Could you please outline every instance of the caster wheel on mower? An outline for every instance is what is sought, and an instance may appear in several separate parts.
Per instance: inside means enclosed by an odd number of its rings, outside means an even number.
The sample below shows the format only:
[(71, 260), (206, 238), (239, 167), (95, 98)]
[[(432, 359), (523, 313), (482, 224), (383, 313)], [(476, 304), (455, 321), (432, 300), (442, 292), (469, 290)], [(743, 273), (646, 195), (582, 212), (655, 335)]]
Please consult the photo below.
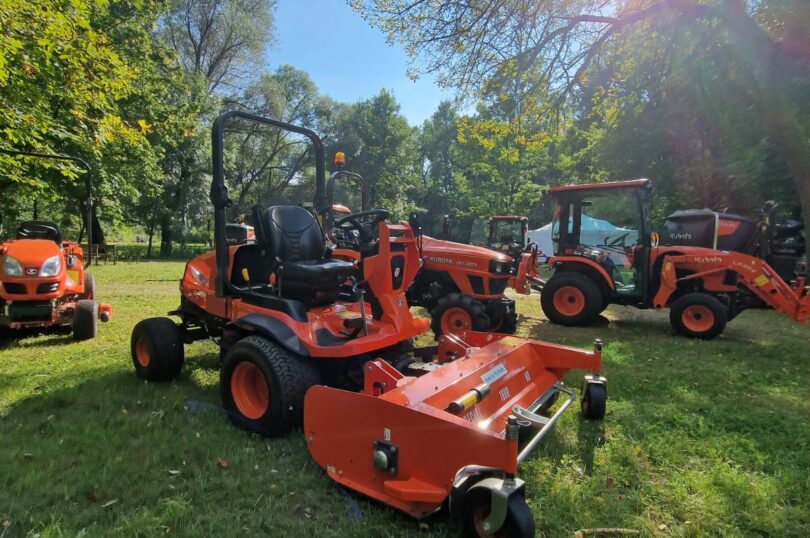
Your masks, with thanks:
[(606, 381), (604, 378), (588, 375), (583, 382), (582, 395), (580, 400), (581, 412), (582, 417), (588, 420), (603, 420), (606, 410), (607, 392)]
[(451, 293), (437, 301), (437, 305), (430, 313), (432, 319), (431, 328), (437, 338), (443, 334), (461, 333), (465, 331), (486, 331), (490, 325), (490, 320), (486, 313), (483, 304), (469, 296), (457, 293)]
[(249, 336), (239, 341), (229, 349), (223, 360), (220, 376), (220, 392), (223, 404), (232, 422), (239, 427), (265, 435), (275, 436), (284, 434), (302, 425), (304, 396), (310, 387), (320, 382), (319, 372), (314, 364), (285, 350), (268, 339), (258, 336)]
[(716, 298), (706, 293), (695, 292), (687, 294), (673, 302), (670, 308), (670, 321), (673, 328), (679, 334), (690, 337), (704, 339), (711, 339), (722, 333), (726, 325), (728, 317), (725, 306)]
[(98, 304), (92, 300), (79, 300), (74, 311), (71, 324), (72, 328), (73, 339), (77, 341), (82, 341), (91, 339), (95, 337), (97, 333), (98, 313)]
[(541, 306), (544, 313), (549, 320), (555, 323), (566, 326), (587, 326), (593, 324), (605, 307), (605, 301), (599, 288), (595, 282), (583, 274), (574, 272), (562, 272), (554, 275), (544, 287), (541, 293)]
[(133, 328), (131, 339), (131, 354), (136, 373), (140, 377), (149, 381), (168, 381), (178, 377), (184, 361), (184, 344), (182, 330), (175, 322), (168, 318), (149, 318), (141, 321)]
[(535, 534), (535, 526), (533, 516), (522, 494), (513, 494), (508, 499), (506, 520), (501, 528), (494, 532), (486, 532), (482, 526), (489, 515), (491, 508), (491, 493), (484, 489), (471, 489), (464, 498), (462, 510), (463, 535), (473, 537), (533, 538)]

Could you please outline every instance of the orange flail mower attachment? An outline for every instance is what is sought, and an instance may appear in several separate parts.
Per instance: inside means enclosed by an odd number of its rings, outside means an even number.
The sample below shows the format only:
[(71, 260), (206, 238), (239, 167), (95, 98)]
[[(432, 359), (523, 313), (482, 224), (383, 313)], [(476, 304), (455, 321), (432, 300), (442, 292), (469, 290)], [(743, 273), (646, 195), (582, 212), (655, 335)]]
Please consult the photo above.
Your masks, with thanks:
[[(406, 375), (381, 360), (371, 361), (364, 366), (365, 383), (363, 393), (357, 393), (321, 386), (311, 388), (305, 398), (304, 430), (309, 450), (316, 461), (335, 481), (417, 517), (433, 513), (449, 497), (468, 468), (498, 469), (502, 476), (514, 477), (519, 462), (527, 456), (575, 397), (559, 380), (569, 369), (586, 369), (598, 375), (601, 364), (601, 343), (597, 342), (592, 352), (504, 335), (468, 332), (461, 335), (445, 335), (439, 341), (434, 362), (412, 364)], [(567, 393), (570, 397), (550, 419), (534, 413), (557, 392)], [(540, 429), (520, 452), (516, 433), (518, 427)], [(511, 432), (508, 424), (511, 418), (515, 431)]]

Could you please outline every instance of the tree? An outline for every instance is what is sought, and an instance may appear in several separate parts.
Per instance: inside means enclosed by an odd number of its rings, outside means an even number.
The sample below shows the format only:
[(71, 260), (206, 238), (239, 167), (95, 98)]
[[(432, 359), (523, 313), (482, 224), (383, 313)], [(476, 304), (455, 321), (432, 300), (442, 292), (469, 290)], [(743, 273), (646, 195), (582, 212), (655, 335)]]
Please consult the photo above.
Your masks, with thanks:
[(510, 75), (535, 68), (541, 69), (538, 85), (527, 89), (526, 96), (538, 92), (549, 96), (550, 107), (559, 113), (586, 76), (589, 68), (614, 44), (627, 36), (629, 30), (658, 21), (673, 25), (704, 25), (717, 41), (731, 43), (761, 106), (761, 120), (768, 135), (791, 174), (803, 208), (806, 227), (810, 228), (810, 139), (801, 120), (806, 109), (806, 87), (810, 58), (808, 45), (810, 29), (807, 3), (800, 0), (775, 1), (717, 0), (643, 0), (620, 2), (607, 2), (603, 0), (542, 0), (535, 2), (516, 0), (467, 0), (460, 2), (433, 2), (425, 0), (354, 0), (353, 4), (369, 21), (385, 30), (391, 38), (402, 42), (412, 57), (425, 61), (422, 71), (438, 73), (444, 86), (459, 88), (462, 92), (475, 93), (489, 80), (509, 79)]

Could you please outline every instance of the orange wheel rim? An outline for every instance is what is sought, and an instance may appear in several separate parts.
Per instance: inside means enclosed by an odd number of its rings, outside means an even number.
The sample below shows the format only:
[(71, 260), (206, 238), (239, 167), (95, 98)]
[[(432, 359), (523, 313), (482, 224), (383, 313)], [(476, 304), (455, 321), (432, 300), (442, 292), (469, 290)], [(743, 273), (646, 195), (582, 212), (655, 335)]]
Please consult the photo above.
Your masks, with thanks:
[(446, 334), (449, 333), (458, 333), (470, 330), (472, 327), (472, 320), (470, 314), (464, 309), (460, 307), (451, 307), (442, 314), (441, 323), (442, 332)]
[(238, 364), (234, 370), (231, 379), (231, 393), (237, 408), (240, 413), (249, 419), (258, 419), (265, 414), (269, 406), (269, 388), (266, 380), (260, 369), (253, 362), (245, 361)]
[(711, 329), (715, 322), (715, 316), (712, 310), (706, 306), (702, 305), (691, 305), (684, 310), (682, 314), (682, 321), (684, 326), (688, 329), (694, 332), (705, 332)]
[(146, 341), (142, 337), (136, 342), (135, 349), (135, 356), (137, 361), (140, 366), (145, 368), (148, 367), (151, 361), (148, 348)]
[(578, 315), (585, 309), (585, 297), (583, 293), (580, 289), (573, 286), (565, 286), (560, 288), (554, 293), (553, 300), (554, 307), (559, 313), (569, 317)]

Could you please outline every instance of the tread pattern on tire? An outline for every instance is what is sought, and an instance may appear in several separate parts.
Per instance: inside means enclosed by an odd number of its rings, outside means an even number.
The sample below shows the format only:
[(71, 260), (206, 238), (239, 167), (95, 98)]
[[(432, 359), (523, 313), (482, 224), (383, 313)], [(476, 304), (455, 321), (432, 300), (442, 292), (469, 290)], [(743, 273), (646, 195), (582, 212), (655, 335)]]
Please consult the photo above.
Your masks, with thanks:
[[(305, 359), (293, 355), (266, 338), (259, 336), (248, 336), (235, 344), (228, 352), (223, 362), (220, 384), (221, 396), (231, 419), (237, 426), (265, 435), (274, 436), (281, 435), (302, 425), (304, 396), (310, 387), (320, 382), (320, 374), (316, 367)], [(230, 392), (230, 379), (234, 368), (241, 360), (233, 358), (246, 347), (252, 347), (266, 363), (275, 378), (270, 380), (271, 404), (265, 416), (257, 420), (245, 419), (237, 410)], [(258, 366), (266, 374), (264, 367)], [(271, 386), (275, 381), (276, 387)], [(279, 399), (274, 402), (276, 395)]]
[(92, 300), (79, 300), (76, 305), (71, 323), (73, 336), (74, 340), (79, 341), (89, 340), (95, 337), (97, 333), (98, 313), (98, 304)]
[(81, 296), (86, 299), (93, 300), (95, 299), (95, 280), (93, 275), (88, 272), (84, 272), (84, 294)]
[[(173, 320), (163, 317), (158, 318), (150, 318), (140, 321), (133, 329), (131, 340), (131, 349), (132, 359), (138, 376), (153, 382), (168, 381), (176, 378), (181, 371), (184, 361), (184, 345), (181, 330)], [(134, 351), (138, 340), (145, 338), (150, 357), (149, 365), (145, 367), (139, 364)]]
[[(604, 309), (605, 301), (598, 285), (585, 275), (574, 271), (557, 272), (545, 285), (540, 297), (542, 310), (548, 319), (554, 323), (566, 326), (587, 326), (593, 324)], [(554, 306), (553, 299), (557, 290), (566, 286), (575, 287), (581, 291), (585, 298), (585, 305), (581, 313), (575, 316), (566, 316), (558, 312)]]
[(453, 292), (438, 300), (436, 307), (430, 312), (431, 318), (431, 328), (437, 338), (442, 334), (441, 323), (441, 317), (446, 310), (453, 307), (457, 307), (465, 309), (469, 313), (471, 320), (471, 329), (474, 331), (486, 331), (490, 326), (490, 319), (483, 304), (469, 296), (457, 292)]

